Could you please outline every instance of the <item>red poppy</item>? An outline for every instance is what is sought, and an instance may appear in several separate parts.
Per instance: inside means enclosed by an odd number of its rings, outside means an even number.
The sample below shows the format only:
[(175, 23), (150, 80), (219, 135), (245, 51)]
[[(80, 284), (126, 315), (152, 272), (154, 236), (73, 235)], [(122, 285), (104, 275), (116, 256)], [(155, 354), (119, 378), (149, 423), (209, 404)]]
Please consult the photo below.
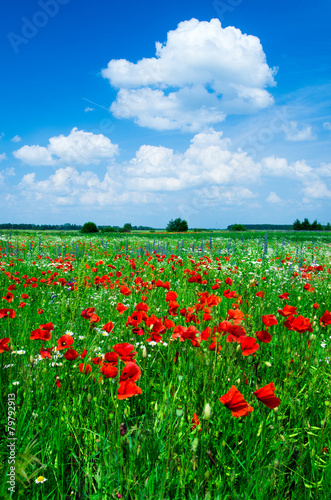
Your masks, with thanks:
[(57, 377), (55, 383), (58, 388), (61, 388), (61, 384), (59, 379)]
[(9, 318), (14, 318), (16, 314), (14, 310), (13, 309), (9, 309), (3, 308), (5, 309), (0, 309), (0, 318), (4, 318), (2, 317)]
[(82, 374), (84, 373), (85, 374), (89, 374), (92, 370), (92, 369), (91, 365), (87, 364), (85, 366), (85, 370), (84, 367), (84, 363), (82, 363), (79, 365), (79, 369)]
[(278, 313), (282, 316), (284, 317), (288, 317), (288, 316), (297, 314), (297, 307), (293, 306), (289, 306), (287, 303), (283, 308), (284, 309), (278, 309)]
[(201, 423), (196, 413), (194, 413), (192, 420), (191, 424), (192, 423), (193, 425), (191, 426), (191, 430), (195, 430), (193, 429), (198, 428), (198, 432), (202, 432)]
[(93, 313), (90, 317), (89, 320), (90, 318), (90, 324), (99, 322), (101, 318), (97, 315)]
[(228, 289), (223, 292), (223, 296), (228, 299), (232, 299), (237, 297), (237, 293), (234, 291), (230, 291), (232, 290)]
[(48, 358), (48, 359), (52, 359), (52, 353), (53, 347), (45, 348), (44, 348), (42, 343), (40, 350), (40, 355), (43, 359)]
[(10, 303), (11, 302), (14, 300), (14, 296), (9, 290), (6, 295), (2, 297), (5, 300)]
[(44, 313), (43, 309), (39, 308), (37, 312), (37, 314), (43, 314)]
[(87, 351), (88, 350), (84, 349), (81, 355), (81, 358), (84, 359), (85, 358), (87, 354)]
[(242, 350), (242, 354), (243, 356), (247, 356), (254, 353), (255, 352), (259, 349), (259, 345), (254, 337), (248, 337), (242, 336), (239, 338), (239, 342), (241, 346)]
[(5, 351), (9, 351), (9, 348), (7, 344), (10, 342), (10, 338), (2, 338), (4, 339), (0, 339), (0, 353), (4, 352)]
[(38, 329), (33, 330), (30, 334), (30, 339), (33, 340), (41, 339), (42, 340), (47, 341), (51, 339), (51, 333), (49, 330), (45, 330), (39, 327)]
[(127, 296), (131, 295), (132, 291), (126, 286), (122, 285), (120, 288), (120, 293), (126, 296)]
[(125, 310), (129, 309), (123, 304), (122, 303), (118, 303), (116, 307), (116, 308), (119, 313), (119, 314), (123, 314)]
[(133, 351), (134, 347), (132, 344), (126, 343), (120, 343), (122, 344), (117, 344), (113, 346), (113, 350), (122, 357), (128, 355)]
[(318, 303), (314, 303), (313, 306), (314, 309), (320, 309), (320, 305)]
[(320, 322), (321, 326), (325, 327), (326, 325), (330, 325), (331, 323), (331, 313), (327, 310), (326, 310), (320, 319)]
[(283, 324), (284, 326), (290, 330), (294, 330), (298, 332), (298, 333), (302, 333), (306, 331), (313, 332), (312, 326), (310, 321), (309, 318), (306, 318), (300, 315), (295, 318), (296, 317), (290, 316)]
[(46, 324), (39, 325), (39, 328), (50, 331), (53, 330), (54, 326), (53, 326), (52, 322), (50, 322)]
[(114, 365), (117, 365), (119, 356), (119, 354), (115, 352), (107, 352), (104, 357), (105, 360), (110, 363)]
[(263, 324), (267, 327), (269, 327), (273, 325), (277, 325), (278, 323), (278, 322), (275, 316), (271, 314), (269, 315), (263, 315), (262, 320)]
[(263, 298), (265, 296), (265, 292), (264, 291), (260, 291), (255, 294), (257, 298), (258, 297)]
[(261, 402), (269, 408), (272, 409), (278, 407), (280, 403), (281, 402), (279, 398), (275, 396), (274, 391), (275, 393), (275, 389), (274, 382), (273, 384), (272, 382), (267, 385), (257, 390), (253, 393)]
[(73, 336), (66, 334), (62, 336), (57, 340), (57, 344), (56, 351), (58, 351), (64, 349), (68, 349), (74, 342)]
[(247, 416), (253, 409), (245, 400), (243, 396), (237, 388), (233, 385), (227, 393), (218, 399), (230, 410), (231, 410), (232, 414), (236, 419), (243, 416)]
[(117, 376), (117, 370), (116, 366), (112, 366), (114, 365), (110, 363), (103, 363), (100, 369), (101, 373), (107, 378), (116, 378)]
[(125, 399), (133, 396), (142, 393), (142, 389), (135, 384), (131, 379), (126, 380), (120, 384), (118, 391), (118, 399)]
[(120, 383), (125, 381), (129, 379), (133, 381), (133, 382), (137, 381), (140, 377), (141, 375), (141, 371), (139, 367), (138, 367), (136, 363), (128, 362), (124, 368), (123, 367), (122, 373), (119, 379)]
[(88, 308), (82, 311), (81, 313), (81, 317), (85, 318), (86, 319), (90, 319), (90, 317), (94, 314), (95, 308), (95, 307), (91, 308)]
[(278, 296), (279, 298), (285, 300), (289, 300), (289, 293), (286, 292)]
[(273, 339), (272, 338), (268, 331), (264, 330), (262, 331), (260, 331), (256, 332), (256, 336), (261, 342), (266, 343), (271, 343), (269, 342)]
[(166, 295), (166, 299), (164, 300), (169, 301), (175, 301), (178, 296), (176, 292), (172, 291), (168, 291)]
[(244, 317), (244, 313), (238, 309), (233, 310), (229, 309), (227, 315), (227, 319), (230, 320), (232, 319), (234, 325), (239, 325)]
[(69, 349), (68, 349), (64, 355), (64, 358), (70, 361), (75, 360), (79, 355), (77, 351), (71, 348)]
[(233, 283), (231, 278), (229, 277), (228, 276), (225, 280), (225, 283), (231, 286), (232, 284)]

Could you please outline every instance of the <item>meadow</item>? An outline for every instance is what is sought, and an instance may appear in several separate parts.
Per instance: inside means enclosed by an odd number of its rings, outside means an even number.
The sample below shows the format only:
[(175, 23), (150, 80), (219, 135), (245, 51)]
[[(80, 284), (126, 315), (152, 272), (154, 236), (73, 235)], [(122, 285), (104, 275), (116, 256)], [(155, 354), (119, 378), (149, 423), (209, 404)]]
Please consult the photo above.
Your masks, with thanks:
[(1, 425), (0, 443), (2, 483), (0, 497), (40, 500), (86, 499), (169, 500), (329, 499), (331, 495), (331, 369), (331, 235), (324, 233), (225, 233), (172, 235), (168, 234), (86, 235), (2, 231), (0, 238), (0, 329)]

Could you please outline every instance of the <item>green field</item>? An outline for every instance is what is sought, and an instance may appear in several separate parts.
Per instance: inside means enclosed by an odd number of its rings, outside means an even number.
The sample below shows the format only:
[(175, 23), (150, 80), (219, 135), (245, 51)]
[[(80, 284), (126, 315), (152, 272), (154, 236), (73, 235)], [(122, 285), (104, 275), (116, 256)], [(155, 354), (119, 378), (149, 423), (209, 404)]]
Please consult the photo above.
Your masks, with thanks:
[(85, 499), (170, 500), (329, 499), (331, 495), (331, 372), (329, 363), (331, 356), (331, 234), (318, 232), (248, 232), (242, 233), (218, 232), (177, 234), (159, 233), (84, 236), (76, 233), (2, 231), (0, 238), (0, 283), (1, 435), (1, 497), (40, 500)]

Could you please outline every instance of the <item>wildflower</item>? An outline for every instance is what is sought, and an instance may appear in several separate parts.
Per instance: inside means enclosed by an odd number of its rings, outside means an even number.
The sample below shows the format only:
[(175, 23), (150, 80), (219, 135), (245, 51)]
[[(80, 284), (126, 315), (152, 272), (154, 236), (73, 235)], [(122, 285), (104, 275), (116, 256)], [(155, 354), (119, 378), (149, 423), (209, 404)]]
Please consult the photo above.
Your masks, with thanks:
[(7, 344), (10, 342), (10, 338), (2, 338), (4, 339), (0, 339), (0, 353), (4, 352), (5, 351), (9, 351), (9, 348)]
[(48, 479), (42, 476), (39, 476), (35, 481), (36, 485), (37, 484), (43, 483)]
[(67, 349), (74, 343), (74, 339), (69, 335), (66, 334), (62, 336), (57, 340), (57, 344), (56, 351), (58, 351), (63, 349)]
[(238, 417), (246, 416), (254, 410), (245, 400), (243, 396), (237, 388), (233, 385), (227, 393), (218, 399), (230, 410), (231, 410), (232, 414), (235, 418), (240, 418)]
[(279, 406), (280, 402), (281, 402), (279, 398), (275, 396), (275, 389), (274, 382), (273, 384), (272, 382), (267, 385), (257, 390), (253, 393), (262, 403), (268, 407), (268, 408), (273, 409)]
[(269, 315), (263, 315), (262, 320), (263, 324), (267, 327), (269, 327), (273, 325), (277, 325), (278, 323), (278, 322), (275, 316), (271, 314)]

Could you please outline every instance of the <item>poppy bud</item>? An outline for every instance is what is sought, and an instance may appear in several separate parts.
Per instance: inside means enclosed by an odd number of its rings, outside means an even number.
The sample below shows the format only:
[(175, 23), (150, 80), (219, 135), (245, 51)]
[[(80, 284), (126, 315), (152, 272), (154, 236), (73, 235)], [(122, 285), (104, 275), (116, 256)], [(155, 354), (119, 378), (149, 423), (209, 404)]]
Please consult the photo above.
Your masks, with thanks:
[(316, 336), (315, 334), (311, 334), (309, 338), (309, 340), (313, 340), (317, 337)]
[(273, 463), (274, 467), (277, 468), (278, 468), (279, 464), (279, 460), (277, 459), (275, 459)]
[(176, 409), (176, 416), (178, 417), (182, 417), (183, 413), (184, 413), (183, 406), (184, 405), (178, 405)]
[(209, 420), (210, 418), (211, 412), (211, 408), (209, 404), (210, 403), (207, 403), (204, 409), (204, 420)]
[(31, 354), (30, 356), (30, 363), (33, 364), (34, 362), (34, 358)]
[(90, 403), (92, 400), (92, 395), (89, 393), (87, 396), (87, 401)]
[(142, 353), (142, 357), (145, 359), (147, 356), (147, 351), (146, 346), (143, 346)]
[(199, 441), (198, 438), (195, 438), (192, 443), (192, 451), (195, 452), (197, 451)]
[(270, 368), (271, 367), (271, 363), (270, 362), (266, 362), (264, 363), (266, 367)]
[(280, 439), (284, 442), (285, 442), (285, 438), (281, 433), (280, 435)]

